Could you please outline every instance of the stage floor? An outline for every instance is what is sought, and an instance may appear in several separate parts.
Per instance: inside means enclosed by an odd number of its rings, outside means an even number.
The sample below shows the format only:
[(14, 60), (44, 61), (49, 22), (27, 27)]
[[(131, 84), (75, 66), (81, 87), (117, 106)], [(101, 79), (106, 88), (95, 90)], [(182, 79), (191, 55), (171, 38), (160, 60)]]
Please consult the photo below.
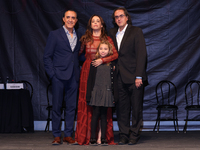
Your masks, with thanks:
[[(124, 150), (122, 149), (131, 150), (184, 150), (199, 150), (200, 146), (200, 131), (189, 131), (186, 133), (182, 132), (178, 133), (174, 131), (165, 132), (167, 131), (162, 131), (158, 133), (151, 131), (142, 131), (141, 133), (141, 137), (137, 144), (132, 146), (128, 145), (120, 145), (98, 146), (91, 146), (87, 145), (85, 146), (75, 145), (71, 145), (63, 144), (56, 146), (51, 145), (52, 140), (53, 142), (53, 137), (51, 132), (47, 133), (47, 132), (36, 131), (35, 133), (23, 133), (9, 134), (1, 133), (0, 136), (0, 150), (96, 150), (100, 149), (113, 150)], [(118, 140), (118, 132), (114, 132), (115, 138), (115, 142), (119, 141)]]

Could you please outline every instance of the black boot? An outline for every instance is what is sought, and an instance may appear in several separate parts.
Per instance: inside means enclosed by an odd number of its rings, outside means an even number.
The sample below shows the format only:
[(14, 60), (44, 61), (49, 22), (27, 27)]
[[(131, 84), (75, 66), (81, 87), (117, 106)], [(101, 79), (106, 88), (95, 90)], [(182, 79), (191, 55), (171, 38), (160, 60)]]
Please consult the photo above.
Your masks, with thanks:
[(97, 140), (95, 138), (91, 138), (90, 141), (90, 145), (95, 146), (99, 145), (97, 144)]
[(101, 145), (104, 146), (108, 146), (108, 143), (106, 139), (104, 138), (102, 138), (101, 141)]

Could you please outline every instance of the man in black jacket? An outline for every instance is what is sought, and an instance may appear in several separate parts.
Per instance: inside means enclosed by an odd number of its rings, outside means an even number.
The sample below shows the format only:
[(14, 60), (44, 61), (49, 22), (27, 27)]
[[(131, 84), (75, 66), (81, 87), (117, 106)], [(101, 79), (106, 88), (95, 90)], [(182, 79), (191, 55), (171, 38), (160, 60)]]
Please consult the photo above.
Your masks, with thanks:
[[(120, 145), (128, 143), (130, 145), (136, 144), (139, 138), (139, 134), (140, 126), (142, 122), (142, 104), (143, 98), (144, 84), (143, 84), (146, 79), (146, 48), (145, 41), (142, 30), (139, 28), (131, 25), (131, 18), (126, 9), (121, 7), (114, 10), (112, 17), (113, 17), (113, 21), (117, 27), (110, 30), (110, 35), (114, 42), (115, 46), (118, 51), (119, 55), (116, 66), (116, 69), (118, 81), (119, 99), (117, 103), (117, 114), (118, 122), (120, 137), (119, 143)], [(132, 124), (130, 127), (130, 114), (132, 111)]]

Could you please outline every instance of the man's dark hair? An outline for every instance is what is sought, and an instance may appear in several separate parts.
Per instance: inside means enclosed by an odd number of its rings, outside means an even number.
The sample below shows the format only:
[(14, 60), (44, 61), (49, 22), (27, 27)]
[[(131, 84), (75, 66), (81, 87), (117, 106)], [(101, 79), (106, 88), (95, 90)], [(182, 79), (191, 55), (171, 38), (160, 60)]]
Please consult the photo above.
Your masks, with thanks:
[(116, 28), (117, 26), (117, 24), (115, 22), (115, 16), (114, 15), (117, 10), (123, 10), (125, 15), (128, 17), (127, 24), (133, 25), (132, 24), (131, 17), (127, 10), (123, 7), (119, 7), (115, 9), (112, 15), (113, 23)]
[[(66, 10), (63, 14), (62, 21), (62, 25), (64, 25), (65, 24), (63, 20), (63, 17), (65, 17), (65, 13), (69, 11), (72, 11), (76, 13), (76, 18), (78, 19), (77, 16), (77, 12), (71, 9), (72, 10)], [(78, 21), (77, 22), (74, 27), (76, 29), (78, 29), (79, 23), (78, 25)]]

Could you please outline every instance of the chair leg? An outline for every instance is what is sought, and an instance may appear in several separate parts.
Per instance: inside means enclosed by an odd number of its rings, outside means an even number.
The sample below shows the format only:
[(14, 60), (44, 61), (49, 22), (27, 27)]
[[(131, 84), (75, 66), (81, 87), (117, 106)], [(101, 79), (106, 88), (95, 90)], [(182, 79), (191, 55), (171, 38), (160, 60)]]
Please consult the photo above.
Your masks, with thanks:
[(47, 131), (47, 125), (46, 123), (45, 132)]
[(49, 132), (49, 127), (50, 121), (48, 117), (47, 122), (45, 129), (45, 132)]
[(160, 121), (159, 119), (157, 129), (157, 133), (159, 133)]
[(187, 109), (186, 119), (185, 120), (184, 130), (183, 130), (185, 134), (187, 131), (186, 132), (187, 128), (188, 117), (188, 113), (189, 113)]
[(155, 131), (157, 124), (158, 126), (159, 114), (159, 110), (158, 112), (156, 121), (153, 131)]
[[(179, 133), (178, 121), (177, 116), (177, 110), (173, 110), (173, 119), (175, 131), (176, 131)], [(177, 129), (178, 130), (176, 130), (176, 129)]]
[(160, 122), (160, 118), (161, 110), (159, 110), (158, 113), (158, 124), (157, 129), (157, 133), (159, 133)]
[(157, 117), (156, 122), (153, 130), (154, 132), (156, 128), (158, 123), (158, 119)]
[(177, 115), (177, 109), (176, 111), (176, 118), (177, 130), (178, 134), (179, 132), (178, 122)]
[(174, 121), (174, 128), (176, 132), (176, 124), (174, 119), (173, 123)]
[(176, 132), (176, 126), (175, 119), (176, 121), (175, 117), (176, 119), (175, 114), (175, 110), (173, 110), (173, 116), (174, 128)]
[(45, 133), (46, 131), (49, 132), (49, 129), (50, 119), (51, 121), (50, 116), (50, 110), (48, 110), (48, 114), (47, 123), (45, 129)]
[(176, 120), (177, 128), (177, 132), (179, 133), (178, 121), (179, 120)]
[(184, 130), (183, 130), (185, 134), (187, 131), (186, 132), (187, 128), (187, 120), (185, 121)]

